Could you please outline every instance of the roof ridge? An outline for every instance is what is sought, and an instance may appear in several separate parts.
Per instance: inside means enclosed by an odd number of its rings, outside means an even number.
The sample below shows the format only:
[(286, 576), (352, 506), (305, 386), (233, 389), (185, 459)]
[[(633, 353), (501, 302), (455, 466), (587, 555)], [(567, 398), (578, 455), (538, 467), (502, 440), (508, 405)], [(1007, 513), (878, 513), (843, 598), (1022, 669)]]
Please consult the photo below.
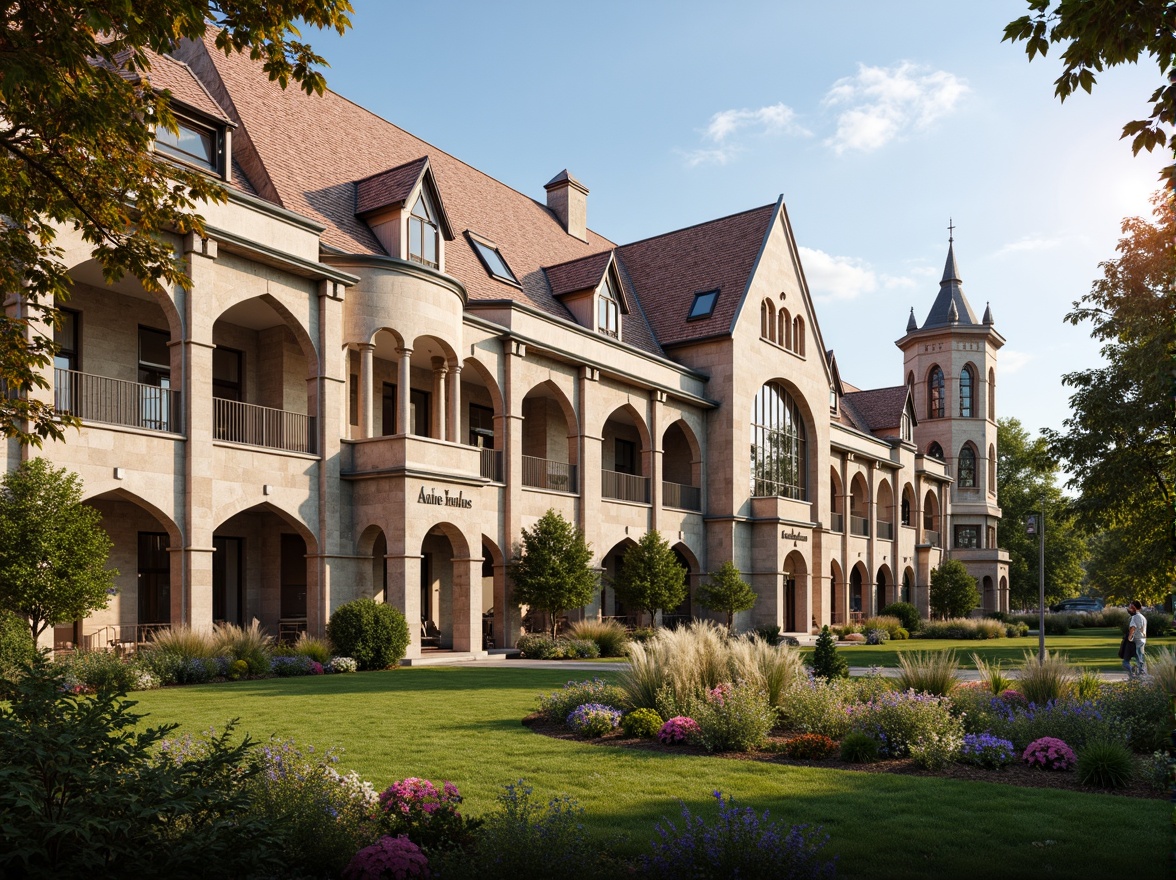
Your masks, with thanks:
[(630, 247), (714, 224), (730, 220), (767, 209), (774, 209), (777, 203), (766, 204), (709, 220), (703, 221), (666, 232), (633, 241), (617, 246), (621, 249)]

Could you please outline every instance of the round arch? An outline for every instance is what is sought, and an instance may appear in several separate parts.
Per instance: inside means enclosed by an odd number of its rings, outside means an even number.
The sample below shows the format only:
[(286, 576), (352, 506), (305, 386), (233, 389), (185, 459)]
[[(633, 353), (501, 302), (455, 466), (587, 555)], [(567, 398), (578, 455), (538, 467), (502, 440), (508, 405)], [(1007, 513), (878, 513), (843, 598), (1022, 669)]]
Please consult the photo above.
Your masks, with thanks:
[(863, 562), (859, 561), (851, 569), (849, 577), (849, 604), (848, 611), (852, 614), (870, 614), (870, 598), (869, 593), (870, 579), (869, 574)]
[(914, 604), (914, 596), (915, 576), (913, 568), (909, 566), (904, 569), (900, 597), (900, 601)]
[[(811, 501), (819, 490), (819, 473), (817, 469), (820, 458), (814, 440), (818, 435), (812, 408), (796, 386), (781, 375), (767, 380), (757, 388), (748, 408), (752, 433), (752, 447), (750, 483), (753, 495), (791, 493), (783, 496)], [(781, 415), (798, 420), (796, 456), (802, 459), (802, 467), (795, 475), (798, 486), (779, 486), (780, 464), (773, 465), (771, 461), (786, 458), (773, 453), (769, 437), (787, 430), (780, 422)], [(783, 467), (786, 472), (792, 466), (787, 462)]]
[(889, 565), (884, 563), (879, 568), (876, 574), (877, 596), (877, 605), (879, 609), (896, 600), (896, 584)]
[(73, 282), (80, 282), (98, 288), (110, 290), (136, 298), (149, 300), (159, 306), (163, 312), (172, 341), (183, 339), (183, 320), (175, 301), (162, 289), (148, 289), (136, 277), (128, 275), (116, 282), (110, 283), (105, 280), (100, 264), (91, 257), (87, 247), (84, 257), (66, 271)]

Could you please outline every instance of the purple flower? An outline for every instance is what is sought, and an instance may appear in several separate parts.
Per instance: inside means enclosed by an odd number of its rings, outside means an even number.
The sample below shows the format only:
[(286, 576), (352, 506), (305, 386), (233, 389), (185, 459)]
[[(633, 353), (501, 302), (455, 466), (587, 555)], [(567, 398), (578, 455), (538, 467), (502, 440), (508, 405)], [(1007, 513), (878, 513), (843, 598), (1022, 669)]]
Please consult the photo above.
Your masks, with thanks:
[(670, 719), (663, 724), (658, 733), (658, 740), (664, 744), (676, 744), (688, 741), (692, 737), (697, 735), (700, 731), (699, 725), (694, 719), (684, 716), (677, 716)]

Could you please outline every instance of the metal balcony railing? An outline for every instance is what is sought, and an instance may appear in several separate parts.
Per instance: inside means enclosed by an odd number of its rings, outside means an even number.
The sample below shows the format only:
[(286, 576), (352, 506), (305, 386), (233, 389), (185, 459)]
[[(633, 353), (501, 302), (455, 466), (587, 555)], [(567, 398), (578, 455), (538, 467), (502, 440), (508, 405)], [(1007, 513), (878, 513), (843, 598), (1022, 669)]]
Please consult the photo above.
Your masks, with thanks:
[(830, 530), (839, 533), (844, 532), (844, 514), (836, 512), (831, 512), (830, 519)]
[(524, 455), (522, 459), (522, 482), (524, 486), (558, 492), (576, 492), (578, 488), (576, 465)]
[(315, 453), (315, 418), (308, 415), (218, 398), (214, 398), (214, 437), (218, 440), (296, 452)]
[(885, 521), (877, 521), (877, 538), (885, 540), (892, 540), (894, 536), (894, 528), (893, 523)]
[(122, 380), (59, 368), (55, 370), (54, 407), (58, 412), (75, 416), (85, 421), (132, 427), (155, 431), (180, 432), (180, 392), (168, 388)]
[(611, 499), (642, 503), (650, 503), (650, 478), (602, 469), (602, 497)]
[(852, 535), (867, 537), (870, 535), (869, 521), (866, 517), (858, 516), (850, 514), (850, 531)]
[(700, 512), (702, 508), (701, 499), (701, 488), (667, 481), (662, 481), (662, 488), (663, 495), (662, 502), (664, 506), (674, 508)]
[(497, 482), (503, 482), (503, 455), (501, 451), (485, 448), (481, 448), (480, 453), (480, 475), (486, 479)]

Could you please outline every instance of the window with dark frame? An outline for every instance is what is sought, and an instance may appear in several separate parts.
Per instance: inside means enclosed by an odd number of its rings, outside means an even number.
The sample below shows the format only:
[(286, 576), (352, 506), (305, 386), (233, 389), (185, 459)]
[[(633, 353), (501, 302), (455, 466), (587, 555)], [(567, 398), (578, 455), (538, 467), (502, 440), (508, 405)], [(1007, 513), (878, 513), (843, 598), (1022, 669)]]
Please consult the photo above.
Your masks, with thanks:
[(973, 401), (974, 377), (972, 368), (965, 366), (962, 371), (960, 377), (960, 417), (970, 418), (974, 415)]
[(610, 276), (606, 277), (599, 289), (598, 298), (598, 332), (619, 339), (619, 306), (616, 292)]
[(980, 526), (976, 525), (957, 525), (954, 529), (954, 546), (959, 549), (979, 549), (979, 544)]
[(619, 473), (630, 475), (637, 475), (637, 447), (635, 442), (616, 437), (615, 444), (615, 451), (614, 470)]
[(708, 291), (696, 293), (687, 317), (687, 321), (702, 319), (710, 316), (713, 312), (716, 305), (718, 296), (720, 291), (716, 289)]
[(393, 383), (384, 382), (382, 386), (381, 411), (381, 435), (388, 436), (396, 433), (398, 403), (397, 396), (397, 386)]
[(488, 449), (495, 449), (494, 438), (494, 416), (492, 408), (470, 403), (468, 417), (469, 425), (469, 444), (476, 447)]
[(219, 175), (223, 173), (222, 155), (224, 138), (221, 130), (216, 127), (201, 124), (186, 118), (177, 117), (178, 132), (174, 133), (162, 127), (156, 129), (155, 142), (157, 151), (172, 159), (203, 168)]
[(54, 356), (54, 368), (75, 371), (80, 370), (80, 347), (81, 315), (78, 311), (67, 309), (57, 309), (60, 314), (59, 324), (54, 330), (54, 343), (58, 349)]
[(409, 240), (408, 259), (433, 268), (439, 267), (439, 230), (431, 210), (422, 193), (418, 198), (413, 208), (408, 221), (409, 233)]
[(172, 414), (168, 397), (164, 392), (170, 388), (170, 353), (168, 345), (170, 338), (169, 332), (142, 326), (138, 327), (138, 383), (147, 387), (140, 389), (141, 426), (156, 430), (172, 430)]
[(243, 353), (237, 350), (218, 346), (213, 350), (213, 397), (229, 401), (242, 402), (244, 397), (242, 384), (243, 368)]
[(943, 371), (936, 365), (931, 371), (928, 378), (928, 418), (943, 418), (945, 414), (945, 383)]
[(958, 461), (958, 475), (959, 485), (963, 488), (976, 488), (976, 458), (974, 450), (966, 445), (960, 449)]
[(518, 281), (510, 269), (497, 246), (469, 236), (469, 240), (487, 272), (496, 279), (517, 285)]

